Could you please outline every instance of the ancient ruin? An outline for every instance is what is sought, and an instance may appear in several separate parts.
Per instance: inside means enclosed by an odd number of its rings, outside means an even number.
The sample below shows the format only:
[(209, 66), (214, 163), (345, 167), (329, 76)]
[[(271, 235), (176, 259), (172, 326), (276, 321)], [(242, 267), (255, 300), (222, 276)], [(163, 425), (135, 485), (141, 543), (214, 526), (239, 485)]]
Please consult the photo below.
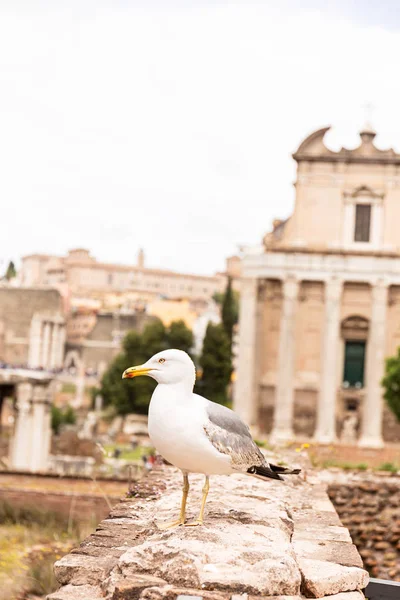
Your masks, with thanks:
[[(164, 468), (160, 471), (154, 471), (131, 491), (130, 495), (114, 507), (108, 519), (101, 522), (96, 531), (71, 553), (55, 563), (55, 572), (61, 588), (49, 596), (49, 600), (93, 600), (103, 598), (110, 600), (173, 600), (186, 598), (209, 600), (225, 600), (326, 598), (332, 600), (362, 600), (362, 591), (368, 583), (368, 576), (347, 529), (343, 526), (319, 479), (306, 469), (301, 477), (283, 483), (271, 481), (267, 483), (241, 475), (230, 477), (215, 476), (208, 504), (207, 524), (202, 527), (183, 527), (161, 532), (156, 524), (173, 518), (180, 496), (180, 474), (173, 468)], [(193, 476), (188, 514), (190, 520), (195, 517), (201, 485), (201, 476)]]

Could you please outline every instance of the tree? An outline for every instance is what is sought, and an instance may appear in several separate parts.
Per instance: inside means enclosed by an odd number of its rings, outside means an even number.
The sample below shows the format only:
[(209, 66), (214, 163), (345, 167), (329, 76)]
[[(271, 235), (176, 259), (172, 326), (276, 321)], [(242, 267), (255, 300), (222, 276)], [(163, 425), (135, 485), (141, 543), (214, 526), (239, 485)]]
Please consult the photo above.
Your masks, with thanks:
[(144, 363), (156, 353), (169, 348), (176, 348), (188, 351), (192, 345), (193, 339), (192, 333), (186, 326), (183, 321), (172, 322), (167, 329), (158, 318), (147, 325), (142, 334), (135, 331), (128, 332), (123, 341), (122, 351), (112, 362), (104, 374), (99, 392), (103, 396), (104, 405), (113, 405), (120, 416), (135, 412), (146, 415), (151, 396), (156, 384), (150, 377), (143, 377), (122, 380), (121, 376), (124, 370), (132, 366)]
[(233, 328), (237, 320), (238, 316), (237, 312), (237, 308), (232, 288), (232, 281), (231, 277), (228, 277), (227, 287), (223, 298), (221, 314), (222, 318), (222, 322), (223, 326), (231, 345), (232, 345), (233, 332)]
[(5, 279), (9, 280), (8, 281), (15, 277), (17, 273), (15, 267), (14, 262), (12, 261), (10, 261), (7, 268), (5, 275)]
[(201, 378), (196, 385), (196, 391), (209, 399), (222, 404), (227, 404), (228, 400), (227, 389), (229, 383), (232, 371), (231, 354), (231, 347), (229, 339), (222, 324), (216, 325), (209, 322), (203, 343), (202, 355), (199, 362), (202, 372)]
[(189, 354), (193, 346), (194, 340), (192, 331), (186, 326), (183, 320), (179, 320), (171, 323), (171, 324), (167, 332), (167, 342), (169, 348), (175, 348), (183, 350)]
[(384, 389), (384, 397), (389, 407), (396, 417), (399, 422), (400, 420), (400, 348), (398, 348), (396, 356), (387, 358), (385, 368), (385, 375), (381, 382)]

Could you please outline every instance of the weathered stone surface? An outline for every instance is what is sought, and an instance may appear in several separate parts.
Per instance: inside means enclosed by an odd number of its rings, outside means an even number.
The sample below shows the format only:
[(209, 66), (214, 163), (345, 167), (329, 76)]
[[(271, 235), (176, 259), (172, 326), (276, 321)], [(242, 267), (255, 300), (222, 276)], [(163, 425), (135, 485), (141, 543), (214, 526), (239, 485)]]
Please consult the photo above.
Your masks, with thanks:
[(79, 554), (71, 554), (65, 556), (54, 564), (54, 569), (56, 577), (59, 583), (64, 584), (82, 585), (86, 584), (95, 585), (103, 581), (108, 575), (117, 562), (115, 558), (111, 558), (107, 555), (102, 557), (95, 557)]
[(49, 600), (96, 600), (104, 597), (103, 596), (99, 588), (91, 585), (67, 585), (46, 597)]
[(336, 526), (323, 526), (306, 523), (300, 524), (296, 521), (296, 528), (293, 534), (292, 541), (293, 542), (301, 540), (320, 540), (352, 543), (350, 534), (347, 528)]
[[(228, 593), (214, 592), (216, 591), (208, 592), (203, 590), (199, 590), (187, 588), (180, 588), (169, 585), (162, 587), (153, 587), (146, 590), (139, 596), (139, 600), (177, 600), (177, 598), (189, 598), (207, 600), (231, 600), (231, 595)], [(242, 598), (239, 600), (246, 600), (246, 598)]]
[[(181, 475), (173, 469), (166, 469), (159, 473), (153, 472), (145, 481), (146, 494), (138, 488), (136, 498), (129, 498), (114, 508), (111, 517), (100, 524), (95, 533), (85, 540), (78, 549), (56, 564), (56, 575), (61, 584), (91, 585), (107, 600), (175, 600), (180, 595), (199, 597), (203, 600), (231, 600), (234, 595), (243, 600), (302, 600), (301, 590), (309, 597), (318, 594), (332, 596), (332, 600), (359, 600), (360, 596), (349, 596), (350, 590), (362, 589), (367, 582), (367, 574), (359, 569), (360, 559), (320, 484), (308, 482), (296, 477), (285, 482), (263, 481), (245, 476), (213, 477), (203, 527), (182, 527), (166, 530), (159, 530), (156, 524), (175, 519), (179, 511), (181, 492)], [(197, 517), (200, 502), (203, 477), (190, 476), (191, 484), (187, 514), (188, 522)], [(57, 593), (68, 593), (68, 585)], [(50, 600), (65, 600), (62, 596)], [(161, 483), (157, 490), (157, 476)], [(351, 567), (340, 566), (344, 562)]]
[(133, 574), (127, 577), (123, 576), (118, 572), (111, 573), (111, 576), (107, 583), (107, 598), (110, 600), (129, 600), (140, 597), (141, 592), (150, 588), (156, 587), (158, 589), (163, 589), (167, 583), (159, 578), (153, 576)]
[[(269, 595), (288, 594), (296, 595), (300, 588), (300, 575), (290, 543), (292, 522), (285, 509), (285, 504), (277, 498), (275, 505), (265, 495), (266, 487), (256, 493), (258, 482), (244, 482), (237, 479), (223, 484), (232, 486), (229, 495), (221, 493), (218, 505), (211, 500), (206, 526), (201, 528), (180, 528), (163, 532), (156, 531), (142, 543), (127, 551), (119, 560), (119, 568), (123, 574), (128, 568), (131, 572), (152, 574), (166, 580), (170, 584), (195, 588), (220, 589)], [(167, 503), (165, 498), (156, 502), (156, 514), (163, 511)], [(173, 509), (179, 504), (179, 493), (174, 493)], [(219, 487), (223, 483), (219, 478)]]
[(357, 567), (347, 567), (329, 562), (325, 561), (300, 558), (298, 561), (302, 576), (302, 592), (308, 597), (319, 598), (344, 592), (364, 589), (368, 583), (369, 578), (367, 572)]
[(325, 538), (325, 541), (320, 540), (294, 540), (293, 546), (296, 556), (300, 557), (332, 562), (340, 565), (349, 566), (363, 567), (363, 563), (355, 545), (350, 542), (344, 542), (330, 541)]
[(342, 525), (339, 517), (334, 510), (330, 511), (323, 511), (317, 512), (311, 507), (307, 509), (303, 509), (299, 510), (295, 509), (290, 513), (294, 523), (304, 527), (310, 524), (310, 522), (314, 522), (320, 526), (335, 526), (339, 527)]
[(326, 596), (325, 595), (324, 600), (364, 600), (364, 595), (359, 591), (353, 591), (351, 592), (342, 592), (338, 594)]

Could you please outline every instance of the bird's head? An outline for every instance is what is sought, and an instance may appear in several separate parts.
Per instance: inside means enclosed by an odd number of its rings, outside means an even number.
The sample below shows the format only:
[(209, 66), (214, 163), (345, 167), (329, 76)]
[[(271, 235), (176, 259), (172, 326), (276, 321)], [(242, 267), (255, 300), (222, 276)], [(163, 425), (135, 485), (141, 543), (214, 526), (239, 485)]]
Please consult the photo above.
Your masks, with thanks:
[(195, 379), (195, 367), (193, 362), (187, 353), (183, 351), (175, 349), (171, 349), (157, 353), (144, 364), (126, 369), (122, 375), (122, 379), (131, 378), (142, 375), (146, 375), (151, 377), (159, 383), (166, 384), (185, 382), (190, 382), (193, 387)]

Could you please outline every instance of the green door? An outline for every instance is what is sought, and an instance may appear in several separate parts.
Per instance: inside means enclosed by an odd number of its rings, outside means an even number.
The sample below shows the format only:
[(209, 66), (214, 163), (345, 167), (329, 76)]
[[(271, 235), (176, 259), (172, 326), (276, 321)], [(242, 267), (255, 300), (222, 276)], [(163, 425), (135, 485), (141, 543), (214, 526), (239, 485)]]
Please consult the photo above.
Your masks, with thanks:
[(363, 387), (364, 383), (364, 373), (365, 351), (365, 342), (361, 341), (346, 341), (345, 346), (345, 360), (343, 381), (351, 387)]

